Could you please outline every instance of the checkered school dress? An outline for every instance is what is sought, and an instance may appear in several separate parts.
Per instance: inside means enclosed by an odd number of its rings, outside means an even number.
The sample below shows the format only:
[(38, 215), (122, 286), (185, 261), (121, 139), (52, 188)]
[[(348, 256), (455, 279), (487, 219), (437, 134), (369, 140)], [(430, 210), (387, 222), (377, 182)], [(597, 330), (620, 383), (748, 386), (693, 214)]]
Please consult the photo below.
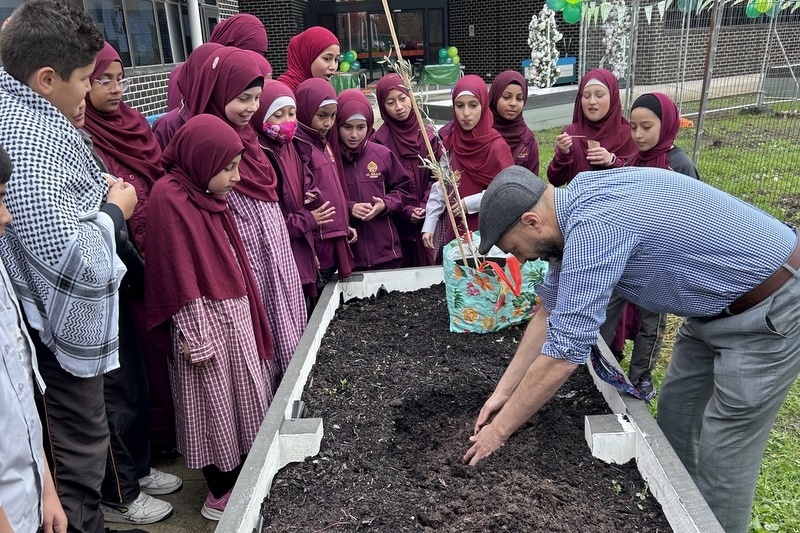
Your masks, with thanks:
[[(202, 297), (187, 304), (174, 316), (172, 332), (173, 354), (169, 362), (169, 372), (175, 409), (178, 450), (183, 454), (187, 468), (197, 469), (213, 464), (223, 471), (231, 471), (241, 463), (241, 457), (249, 452), (273, 395), (256, 346), (248, 298), (244, 297), (223, 300), (212, 300)], [(204, 365), (196, 365), (183, 359), (181, 334), (188, 341), (193, 360), (208, 360)]]
[(235, 189), (227, 195), (228, 206), (233, 215), (249, 258), (252, 270), (270, 323), (275, 357), (273, 361), (264, 361), (272, 380), (272, 392), (276, 391), (305, 329), (307, 316), (302, 288), (297, 267), (293, 257), (284, 218), (278, 203), (257, 200), (239, 193)]

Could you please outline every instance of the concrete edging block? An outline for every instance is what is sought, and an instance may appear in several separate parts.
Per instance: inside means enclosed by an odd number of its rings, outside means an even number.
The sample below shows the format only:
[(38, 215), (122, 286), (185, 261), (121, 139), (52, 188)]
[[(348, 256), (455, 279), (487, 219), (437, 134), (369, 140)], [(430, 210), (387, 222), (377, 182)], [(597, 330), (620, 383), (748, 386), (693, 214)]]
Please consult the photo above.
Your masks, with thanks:
[(617, 414), (591, 415), (585, 417), (585, 438), (593, 456), (607, 463), (625, 464), (636, 456), (636, 431), (623, 415)]

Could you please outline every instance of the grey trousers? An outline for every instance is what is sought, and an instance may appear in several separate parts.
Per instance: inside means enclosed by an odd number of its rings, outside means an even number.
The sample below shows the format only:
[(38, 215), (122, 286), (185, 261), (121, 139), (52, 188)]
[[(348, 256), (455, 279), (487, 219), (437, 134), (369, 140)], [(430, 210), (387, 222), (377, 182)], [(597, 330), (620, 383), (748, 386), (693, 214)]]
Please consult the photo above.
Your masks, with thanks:
[(764, 302), (739, 315), (715, 319), (687, 318), (680, 328), (658, 403), (658, 423), (727, 533), (747, 533), (758, 475), (770, 430), (792, 384), (800, 373), (800, 273), (795, 273), (794, 277)]
[[(649, 379), (651, 370), (657, 362), (662, 347), (666, 326), (666, 315), (652, 312), (637, 306), (641, 324), (641, 328), (634, 341), (628, 375), (632, 385), (636, 386), (644, 375)], [(600, 329), (600, 334), (607, 345), (611, 345), (626, 302), (622, 297), (613, 294), (606, 310), (606, 320)]]

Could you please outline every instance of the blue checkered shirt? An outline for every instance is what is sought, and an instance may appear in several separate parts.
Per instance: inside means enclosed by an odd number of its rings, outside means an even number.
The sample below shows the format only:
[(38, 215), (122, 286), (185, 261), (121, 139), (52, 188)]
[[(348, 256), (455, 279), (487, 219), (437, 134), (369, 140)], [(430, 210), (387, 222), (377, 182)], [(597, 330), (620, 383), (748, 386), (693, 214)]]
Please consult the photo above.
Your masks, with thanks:
[(612, 292), (646, 309), (656, 312), (696, 317), (713, 316), (766, 279), (788, 258), (798, 241), (793, 229), (756, 208), (704, 183), (667, 170), (646, 168), (622, 168), (608, 171), (579, 173), (568, 186), (555, 190), (555, 214), (565, 242), (561, 264), (551, 264), (544, 282), (536, 289), (550, 315), (542, 353), (578, 364), (586, 362), (597, 339)]

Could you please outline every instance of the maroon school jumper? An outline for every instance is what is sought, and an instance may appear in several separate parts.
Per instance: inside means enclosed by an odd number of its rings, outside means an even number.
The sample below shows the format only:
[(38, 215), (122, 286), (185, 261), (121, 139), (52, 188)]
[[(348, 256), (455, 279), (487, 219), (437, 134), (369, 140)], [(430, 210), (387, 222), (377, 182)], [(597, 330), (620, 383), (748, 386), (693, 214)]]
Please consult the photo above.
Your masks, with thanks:
[[(259, 141), (265, 153), (271, 161), (279, 179), (279, 202), (285, 219), (291, 247), (305, 295), (309, 297), (317, 296), (316, 284), (318, 272), (313, 232), (318, 225), (311, 211), (324, 203), (318, 188), (314, 185), (313, 175), (303, 163), (293, 143), (281, 144), (260, 136)], [(314, 194), (318, 198), (309, 204), (304, 204), (304, 195), (308, 193)], [(290, 179), (294, 186), (289, 186)]]
[(539, 177), (540, 162), (539, 161), (539, 150), (538, 143), (533, 132), (528, 128), (522, 135), (520, 142), (515, 146), (511, 146), (513, 156), (515, 165), (525, 167)]
[(348, 228), (348, 214), (347, 201), (338, 172), (335, 156), (326, 140), (316, 131), (299, 122), (293, 142), (302, 161), (314, 176), (314, 181), (324, 201), (329, 201), (335, 212), (332, 221), (316, 228), (313, 232), (317, 248), (317, 253), (321, 269), (339, 268), (339, 279), (349, 276), (354, 266), (351, 255), (345, 251), (349, 249), (347, 242)]
[(411, 180), (394, 154), (387, 147), (367, 141), (360, 156), (352, 161), (342, 155), (349, 200), (347, 207), (350, 214), (354, 203), (371, 202), (373, 197), (381, 197), (386, 205), (386, 211), (367, 222), (351, 217), (351, 224), (358, 232), (358, 239), (352, 246), (356, 267), (362, 270), (373, 269), (387, 262), (396, 262), (402, 258), (402, 253), (399, 236), (391, 215), (399, 215), (411, 201), (410, 186)]
[[(417, 207), (425, 209), (434, 178), (429, 170), (421, 167), (421, 161), (419, 157), (409, 158), (403, 158), (398, 155), (399, 162), (410, 178), (410, 201), (400, 214), (393, 218), (400, 237), (403, 256), (403, 267), (409, 267), (426, 266), (434, 264), (433, 257), (423, 245), (421, 237), (422, 221), (415, 223), (410, 220), (413, 209)], [(390, 149), (392, 153), (399, 154), (400, 152), (387, 126), (383, 125), (373, 136), (371, 140)], [(433, 131), (429, 131), (428, 136), (434, 151), (434, 157), (438, 160), (441, 156), (441, 147), (438, 139)], [(423, 144), (420, 148), (420, 155), (426, 158), (430, 157), (427, 152), (427, 147)]]
[(191, 116), (186, 105), (170, 111), (157, 119), (154, 123), (152, 127), (153, 132), (163, 151), (165, 149), (176, 132), (188, 121)]

